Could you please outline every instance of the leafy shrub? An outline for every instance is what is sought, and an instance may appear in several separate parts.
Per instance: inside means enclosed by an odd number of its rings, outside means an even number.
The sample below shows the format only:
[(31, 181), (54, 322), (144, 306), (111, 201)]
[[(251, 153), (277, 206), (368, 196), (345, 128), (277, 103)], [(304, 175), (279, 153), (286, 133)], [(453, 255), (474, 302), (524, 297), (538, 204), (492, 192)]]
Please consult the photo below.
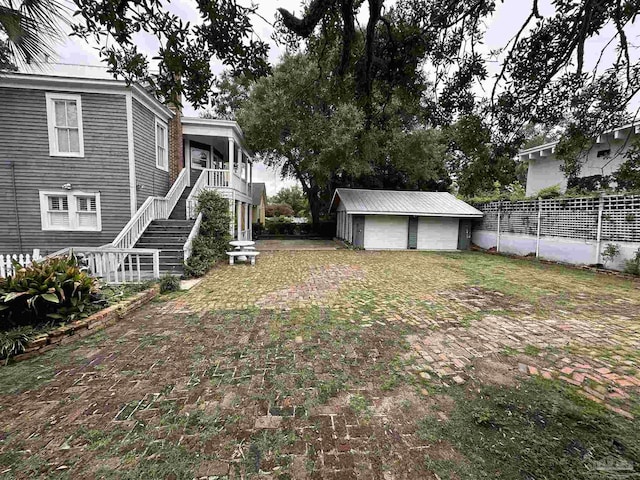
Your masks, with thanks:
[(98, 289), (97, 281), (89, 275), (79, 262), (75, 255), (71, 254), (69, 256), (46, 259), (41, 262), (34, 261), (29, 267), (17, 266), (15, 275), (0, 280), (0, 330), (7, 330), (16, 326), (29, 325), (34, 326), (49, 322), (66, 322), (85, 317), (91, 313), (91, 304)]
[(262, 234), (264, 229), (262, 224), (259, 222), (252, 224), (252, 231), (255, 239), (255, 237), (257, 237)]
[(624, 271), (625, 272), (633, 275), (640, 276), (640, 247), (635, 253), (634, 257), (626, 262), (626, 265)]
[(219, 260), (224, 258), (231, 238), (229, 231), (231, 219), (229, 208), (229, 200), (224, 198), (214, 191), (203, 191), (198, 197), (198, 212), (203, 214), (199, 235), (194, 239), (192, 253), (185, 265), (185, 275), (191, 277), (198, 277), (203, 275)]
[(173, 275), (167, 273), (167, 274), (163, 275), (160, 279), (159, 285), (161, 293), (165, 293), (177, 291), (180, 289), (180, 282), (179, 278)]
[(620, 251), (620, 247), (616, 244), (607, 244), (604, 249), (602, 253), (602, 258), (605, 265), (610, 262), (611, 262), (619, 255)]
[(266, 217), (294, 216), (294, 211), (291, 206), (285, 203), (279, 204), (268, 204), (265, 208), (265, 213)]
[(557, 197), (561, 196), (561, 194), (560, 185), (554, 185), (542, 189), (538, 192), (537, 197), (544, 199), (556, 198)]

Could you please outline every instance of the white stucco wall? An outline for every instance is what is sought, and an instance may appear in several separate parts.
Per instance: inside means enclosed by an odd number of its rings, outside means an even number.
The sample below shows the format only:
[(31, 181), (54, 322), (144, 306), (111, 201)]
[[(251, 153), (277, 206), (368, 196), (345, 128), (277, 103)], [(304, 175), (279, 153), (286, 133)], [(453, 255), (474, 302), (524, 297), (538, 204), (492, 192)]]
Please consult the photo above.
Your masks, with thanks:
[[(544, 236), (540, 238), (539, 256), (544, 259), (578, 265), (588, 265), (596, 263), (597, 242), (592, 240), (584, 240)], [(500, 237), (500, 252), (521, 255), (527, 255), (536, 251), (536, 237), (531, 235), (509, 234), (502, 233)], [(601, 253), (608, 243), (614, 243), (620, 247), (620, 254), (607, 268), (623, 271), (626, 262), (634, 256), (640, 244), (628, 242), (615, 242), (603, 241), (601, 247)], [(484, 249), (489, 249), (497, 246), (497, 240), (496, 231), (474, 230), (472, 236), (473, 243)], [(600, 263), (603, 263), (600, 256)]]
[(364, 249), (407, 249), (408, 243), (408, 216), (380, 215), (366, 215), (365, 220)]
[[(630, 140), (615, 139), (611, 136), (607, 136), (602, 139), (602, 143), (594, 144), (587, 154), (580, 172), (580, 177), (586, 177), (596, 175), (612, 175), (625, 160), (625, 155), (629, 148)], [(559, 184), (563, 193), (566, 189), (567, 181), (565, 175), (560, 169), (562, 162), (553, 155), (530, 159), (527, 176), (526, 195), (532, 196), (542, 189), (548, 187)], [(598, 152), (607, 149), (611, 151), (610, 157), (597, 157)]]
[(418, 223), (417, 249), (422, 250), (453, 250), (457, 249), (458, 243), (459, 218), (437, 217), (420, 217)]

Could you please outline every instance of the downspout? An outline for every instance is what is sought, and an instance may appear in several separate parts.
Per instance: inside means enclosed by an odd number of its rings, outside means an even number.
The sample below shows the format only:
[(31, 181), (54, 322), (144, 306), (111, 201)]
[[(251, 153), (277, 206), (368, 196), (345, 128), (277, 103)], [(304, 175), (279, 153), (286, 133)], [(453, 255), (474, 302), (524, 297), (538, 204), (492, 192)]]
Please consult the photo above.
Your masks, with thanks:
[(18, 253), (22, 253), (22, 248), (21, 229), (18, 209), (17, 194), (16, 182), (15, 175), (15, 163), (11, 160), (10, 164), (12, 176), (13, 195), (15, 215), (15, 220), (17, 229), (18, 241)]

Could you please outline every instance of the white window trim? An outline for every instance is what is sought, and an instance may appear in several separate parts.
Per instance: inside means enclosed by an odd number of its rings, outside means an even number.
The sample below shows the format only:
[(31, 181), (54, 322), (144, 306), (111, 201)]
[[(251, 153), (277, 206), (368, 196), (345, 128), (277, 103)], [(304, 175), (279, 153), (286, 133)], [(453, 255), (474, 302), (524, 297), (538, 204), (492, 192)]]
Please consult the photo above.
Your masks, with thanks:
[[(102, 231), (101, 216), (101, 207), (100, 192), (69, 191), (65, 190), (54, 190), (52, 191), (39, 191), (41, 219), (41, 229), (44, 231), (85, 231), (98, 232)], [(49, 224), (48, 215), (48, 196), (66, 196), (68, 201), (69, 226), (53, 226)], [(95, 196), (96, 200), (96, 227), (82, 227), (77, 224), (77, 204), (76, 197), (83, 196)]]
[[(168, 143), (169, 131), (168, 124), (160, 120), (156, 116), (155, 121), (154, 129), (155, 135), (155, 142), (154, 144), (156, 160), (156, 167), (161, 170), (167, 172), (169, 171), (169, 154)], [(165, 136), (164, 147), (166, 154), (166, 165), (164, 166), (159, 163), (158, 150), (158, 124), (165, 129)]]
[[(84, 158), (84, 145), (81, 96), (70, 94), (45, 92), (46, 102), (47, 118), (50, 156)], [(55, 130), (55, 115), (54, 100), (75, 100), (78, 119), (79, 152), (59, 152), (57, 136)]]

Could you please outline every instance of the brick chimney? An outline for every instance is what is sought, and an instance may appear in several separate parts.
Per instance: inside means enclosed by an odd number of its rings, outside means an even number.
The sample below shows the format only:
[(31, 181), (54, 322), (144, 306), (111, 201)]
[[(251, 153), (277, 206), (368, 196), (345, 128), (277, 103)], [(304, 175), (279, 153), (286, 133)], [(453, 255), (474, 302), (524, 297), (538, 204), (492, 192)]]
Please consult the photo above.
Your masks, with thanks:
[(170, 185), (174, 183), (184, 165), (183, 142), (183, 133), (181, 119), (181, 108), (172, 102), (168, 104), (168, 108), (174, 113), (174, 117), (169, 120), (168, 157)]

